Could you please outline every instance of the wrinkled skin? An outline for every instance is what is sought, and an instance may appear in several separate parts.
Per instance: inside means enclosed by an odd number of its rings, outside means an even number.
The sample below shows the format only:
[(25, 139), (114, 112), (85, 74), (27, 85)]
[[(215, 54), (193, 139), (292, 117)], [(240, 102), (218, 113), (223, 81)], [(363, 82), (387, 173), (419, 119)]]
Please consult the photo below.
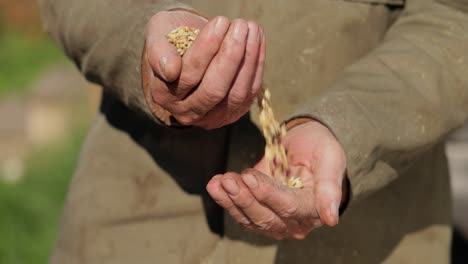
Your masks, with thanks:
[(343, 188), (345, 181), (346, 158), (343, 149), (329, 129), (318, 122), (310, 121), (299, 125), (288, 131), (284, 140), (292, 175), (300, 178), (304, 184), (304, 189), (290, 189), (268, 175), (266, 163), (263, 158), (254, 168), (245, 170), (242, 175), (230, 172), (214, 176), (207, 186), (207, 190), (216, 202), (220, 205), (240, 224), (246, 228), (277, 239), (291, 238), (298, 239), (304, 239), (310, 231), (325, 224), (332, 226), (338, 224), (338, 210), (342, 200)]
[[(148, 25), (146, 37), (146, 56), (152, 71), (144, 78), (149, 79), (151, 94), (153, 101), (171, 114), (181, 125), (193, 125), (208, 129), (218, 128), (234, 122), (247, 112), (261, 89), (265, 56), (265, 39), (262, 28), (255, 22), (239, 19), (231, 21), (225, 17), (216, 17), (208, 21), (200, 16), (186, 11), (162, 11), (153, 16)], [(176, 48), (166, 40), (166, 36), (170, 31), (179, 26), (188, 26), (201, 29), (197, 38), (182, 59), (178, 54)]]

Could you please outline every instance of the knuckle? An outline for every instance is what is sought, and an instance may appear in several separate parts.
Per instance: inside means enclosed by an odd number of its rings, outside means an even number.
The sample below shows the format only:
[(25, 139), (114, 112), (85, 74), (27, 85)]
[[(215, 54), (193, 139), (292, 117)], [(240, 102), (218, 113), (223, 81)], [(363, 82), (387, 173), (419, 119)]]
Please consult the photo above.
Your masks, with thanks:
[(245, 228), (249, 228), (251, 226), (250, 223), (250, 221), (245, 217), (244, 216), (240, 217), (238, 220), (237, 218), (237, 222)]
[(242, 199), (238, 199), (236, 202), (237, 205), (242, 209), (247, 209), (251, 208), (255, 201), (252, 196), (249, 196)]
[(275, 218), (273, 214), (270, 214), (264, 218), (253, 223), (258, 227), (258, 229), (266, 231), (267, 230), (271, 230), (274, 226)]
[(243, 49), (244, 47), (243, 43), (237, 40), (230, 38), (229, 38), (225, 40), (224, 44), (221, 48), (220, 55), (221, 53), (222, 58), (226, 60), (228, 64), (229, 63), (234, 64), (239, 64), (242, 59), (244, 55)]
[(232, 23), (234, 26), (235, 27), (241, 27), (248, 28), (248, 23), (245, 19), (239, 18), (235, 19), (234, 19)]
[(244, 55), (244, 54), (242, 51), (242, 45), (238, 42), (236, 41), (231, 44), (231, 47), (225, 54), (227, 62), (232, 64), (237, 65), (241, 62)]
[(185, 126), (193, 125), (198, 119), (198, 115), (196, 114), (192, 114), (190, 115), (186, 114), (184, 115), (180, 115), (175, 117), (179, 123)]
[(258, 191), (257, 196), (258, 194), (258, 200), (264, 202), (269, 202), (267, 201), (271, 200), (271, 196), (273, 191), (271, 187), (267, 184), (261, 184), (263, 185), (259, 185)]
[(187, 73), (184, 72), (178, 82), (178, 88), (181, 89), (193, 88), (199, 84), (200, 80), (200, 78), (195, 72), (191, 71)]
[(231, 106), (235, 106), (242, 105), (245, 103), (247, 97), (245, 92), (241, 91), (233, 90), (230, 95), (228, 99), (228, 102)]
[[(234, 205), (231, 203), (226, 199), (214, 199), (216, 203), (223, 207), (223, 208), (229, 212), (233, 209)], [(235, 216), (231, 213), (230, 212), (231, 216), (233, 216), (233, 217)]]
[(220, 43), (220, 37), (215, 34), (210, 34), (205, 37), (205, 38), (200, 41), (203, 41), (205, 45), (206, 43), (206, 47), (212, 49), (212, 51), (216, 51), (219, 47)]
[(287, 218), (293, 216), (297, 213), (297, 205), (294, 201), (290, 200), (291, 201), (286, 202), (285, 206), (277, 212), (281, 217), (283, 217)]
[(254, 29), (259, 28), (259, 26), (257, 22), (253, 20), (247, 20), (247, 22), (246, 22), (250, 30)]
[(257, 97), (261, 89), (261, 85), (254, 85), (252, 88), (252, 89), (249, 95), (249, 99), (251, 100)]
[(228, 213), (234, 217), (235, 217), (235, 213), (234, 215), (231, 211), (233, 210), (234, 206), (230, 201), (231, 200), (224, 198), (226, 197), (220, 196), (216, 197), (216, 196), (212, 198), (216, 203), (222, 207), (227, 211), (230, 212)]
[(203, 98), (208, 104), (213, 105), (214, 105), (218, 103), (223, 99), (224, 99), (225, 95), (223, 91), (223, 89), (219, 89), (207, 88), (208, 89), (204, 89), (204, 93)]
[(165, 107), (168, 102), (167, 98), (166, 98), (163, 96), (153, 96), (153, 101), (158, 105), (164, 108), (165, 108)]

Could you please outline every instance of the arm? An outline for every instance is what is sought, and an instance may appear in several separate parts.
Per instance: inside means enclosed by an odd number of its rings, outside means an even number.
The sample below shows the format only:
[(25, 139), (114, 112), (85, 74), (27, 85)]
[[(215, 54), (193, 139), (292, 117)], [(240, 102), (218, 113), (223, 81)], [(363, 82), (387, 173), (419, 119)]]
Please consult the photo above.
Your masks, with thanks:
[(152, 16), (160, 11), (186, 6), (176, 1), (170, 0), (133, 1), (123, 0), (102, 0), (98, 1), (92, 0), (39, 0), (45, 29), (65, 52), (75, 63), (88, 80), (103, 85), (108, 92), (116, 96), (125, 104), (131, 108), (142, 112), (151, 117), (153, 116), (146, 104), (141, 87), (140, 69), (142, 49), (144, 45), (146, 25)]
[(215, 176), (207, 186), (209, 193), (243, 226), (269, 236), (281, 239), (287, 237), (302, 239), (313, 229), (324, 223), (332, 226), (338, 223), (338, 207), (346, 189), (345, 168), (349, 179), (352, 202), (367, 194), (381, 189), (404, 171), (409, 163), (421, 153), (442, 140), (444, 136), (463, 123), (468, 117), (468, 4), (453, 0), (408, 0), (404, 13), (388, 33), (383, 44), (364, 58), (348, 68), (327, 92), (312, 101), (307, 102), (306, 107), (296, 115), (317, 120), (301, 122), (288, 131), (284, 139), (292, 175), (299, 176), (305, 185), (302, 190), (291, 190), (279, 185), (265, 174), (264, 162), (256, 165), (257, 170), (250, 170), (240, 175), (230, 173)]
[(353, 196), (353, 200), (383, 187), (396, 178), (400, 174), (411, 159), (440, 141), (455, 128), (461, 126), (468, 117), (468, 22), (468, 6), (465, 1), (447, 0), (408, 0), (404, 12), (388, 33), (383, 44), (369, 55), (347, 69), (328, 92), (308, 104), (307, 108), (302, 112), (319, 120), (331, 129), (344, 148), (347, 159), (347, 167)]
[[(262, 78), (265, 46), (261, 28), (253, 21), (236, 20), (231, 23), (226, 17), (218, 17), (209, 21), (189, 9), (185, 5), (173, 0), (102, 0), (98, 1), (88, 0), (73, 1), (69, 0), (39, 0), (43, 15), (46, 29), (65, 52), (77, 65), (87, 79), (100, 84), (129, 107), (144, 113), (155, 121), (171, 125), (169, 116), (173, 117), (183, 125), (194, 125), (209, 129), (221, 127), (234, 122), (247, 112), (255, 97), (259, 93)], [(166, 39), (166, 34), (176, 27), (186, 25), (201, 29), (199, 36), (182, 60), (176, 50)], [(169, 9), (172, 12), (161, 12)]]

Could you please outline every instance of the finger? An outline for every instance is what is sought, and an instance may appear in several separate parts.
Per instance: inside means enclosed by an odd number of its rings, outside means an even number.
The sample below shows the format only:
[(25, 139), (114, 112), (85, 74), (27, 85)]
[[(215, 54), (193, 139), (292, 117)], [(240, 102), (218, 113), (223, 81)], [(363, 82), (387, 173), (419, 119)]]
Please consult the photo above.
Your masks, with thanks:
[(264, 67), (266, 55), (266, 40), (264, 32), (262, 28), (259, 28), (260, 38), (260, 48), (258, 54), (257, 67), (251, 91), (250, 90), (251, 94), (249, 96), (252, 100), (258, 95), (261, 90), (262, 84), (263, 83)]
[(312, 228), (308, 221), (300, 221), (293, 219), (289, 219), (291, 220), (287, 221), (289, 230), (289, 237), (291, 237), (298, 240), (301, 240), (305, 238)]
[(331, 226), (338, 224), (339, 218), (339, 214), (338, 212), (340, 204), (342, 192), (342, 185), (345, 168), (336, 165), (339, 164), (345, 164), (345, 162), (336, 162), (336, 155), (328, 155), (324, 153), (322, 162), (318, 163), (315, 173), (315, 195), (321, 219), (328, 225)]
[(168, 92), (169, 90), (167, 83), (163, 80), (159, 78), (152, 78), (151, 83), (151, 91), (150, 91), (153, 99), (155, 103), (167, 110), (171, 111), (170, 112), (174, 111), (174, 105), (177, 98), (172, 95), (172, 94)]
[(228, 173), (223, 176), (222, 185), (225, 191), (226, 191), (233, 202), (250, 220), (258, 230), (265, 231), (271, 233), (283, 234), (287, 233), (287, 227), (283, 221), (272, 211), (268, 208), (259, 203), (244, 184), (238, 175), (233, 173)]
[(307, 218), (309, 219), (304, 219), (300, 221), (294, 221), (288, 222), (288, 226), (290, 231), (290, 237), (291, 237), (298, 240), (306, 239), (305, 238), (311, 231), (320, 227), (323, 225), (320, 219), (316, 218)]
[(210, 195), (214, 200), (217, 203), (227, 211), (238, 223), (247, 227), (251, 226), (251, 222), (245, 214), (238, 208), (234, 204), (231, 199), (223, 188), (220, 179), (223, 177), (220, 175), (215, 175), (210, 181), (207, 186), (207, 190)]
[(178, 26), (189, 25), (198, 28), (202, 28), (207, 21), (203, 18), (194, 14), (182, 11), (163, 11), (152, 17), (148, 25), (146, 36), (146, 42), (148, 53), (148, 60), (155, 74), (162, 79), (170, 83), (179, 77), (181, 69), (182, 61), (174, 45), (169, 43), (166, 37), (169, 32)]
[(209, 21), (207, 25), (202, 29), (188, 51), (184, 56), (182, 62), (182, 71), (179, 80), (174, 84), (175, 88), (174, 93), (178, 98), (182, 99), (186, 97), (190, 90), (199, 84), (203, 77), (208, 66), (218, 51), (229, 28), (230, 22), (228, 18), (220, 16)]
[(261, 43), (259, 27), (256, 23), (252, 21), (248, 21), (248, 34), (245, 54), (243, 60), (241, 67), (230, 91), (227, 98), (228, 111), (234, 111), (240, 107), (240, 106), (244, 105), (247, 97), (251, 92), (252, 85), (257, 68), (257, 64), (259, 56), (260, 45)]
[(283, 218), (288, 218), (294, 216), (298, 209), (298, 205), (295, 193), (290, 189), (284, 186), (277, 180), (255, 169), (247, 169), (242, 174), (242, 180), (258, 201), (268, 207), (279, 216)]
[[(248, 112), (254, 98), (251, 96), (253, 87), (252, 87), (255, 75), (256, 75), (261, 41), (261, 37), (258, 25), (252, 21), (247, 22), (249, 30), (248, 33), (245, 56), (237, 76), (226, 98), (207, 113), (201, 121), (193, 124), (208, 129), (214, 129), (234, 122)], [(217, 122), (213, 124), (212, 120), (216, 120)]]
[(225, 98), (239, 69), (243, 57), (244, 57), (246, 41), (248, 30), (247, 22), (243, 20), (236, 20), (232, 22), (228, 32), (221, 46), (220, 50), (210, 64), (198, 88), (192, 94), (188, 96), (184, 102), (188, 107), (189, 111), (181, 121), (176, 115), (176, 117), (181, 124), (188, 123), (190, 124), (195, 122), (205, 115), (208, 111), (212, 109)]

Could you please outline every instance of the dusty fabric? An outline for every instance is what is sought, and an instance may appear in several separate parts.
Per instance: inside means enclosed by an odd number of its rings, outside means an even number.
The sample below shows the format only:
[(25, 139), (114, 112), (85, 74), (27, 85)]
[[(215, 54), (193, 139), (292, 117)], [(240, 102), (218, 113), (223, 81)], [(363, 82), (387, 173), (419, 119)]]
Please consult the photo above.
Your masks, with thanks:
[(146, 105), (141, 91), (139, 61), (143, 44), (144, 26), (150, 16), (160, 10), (183, 6), (175, 1), (85, 0), (40, 0), (46, 28), (87, 78), (103, 85), (105, 94), (101, 112), (89, 134), (67, 200), (52, 263), (448, 263), (450, 238), (450, 202), (447, 166), (443, 148), (444, 136), (464, 122), (468, 114), (468, 6), (461, 0), (425, 0), (389, 1), (297, 0), (183, 1), (183, 5), (208, 16), (221, 15), (254, 19), (265, 27), (268, 42), (265, 81), (272, 93), (273, 107), (281, 121), (297, 116), (312, 116), (327, 125), (343, 145), (348, 161), (348, 171), (352, 189), (352, 200), (336, 228), (317, 229), (304, 241), (274, 241), (245, 231), (213, 203), (206, 193), (205, 186), (211, 175), (229, 170), (239, 171), (254, 164), (262, 154), (264, 143), (256, 124), (257, 109), (253, 107), (250, 115), (230, 126), (213, 131), (190, 128), (169, 128), (157, 122)]

